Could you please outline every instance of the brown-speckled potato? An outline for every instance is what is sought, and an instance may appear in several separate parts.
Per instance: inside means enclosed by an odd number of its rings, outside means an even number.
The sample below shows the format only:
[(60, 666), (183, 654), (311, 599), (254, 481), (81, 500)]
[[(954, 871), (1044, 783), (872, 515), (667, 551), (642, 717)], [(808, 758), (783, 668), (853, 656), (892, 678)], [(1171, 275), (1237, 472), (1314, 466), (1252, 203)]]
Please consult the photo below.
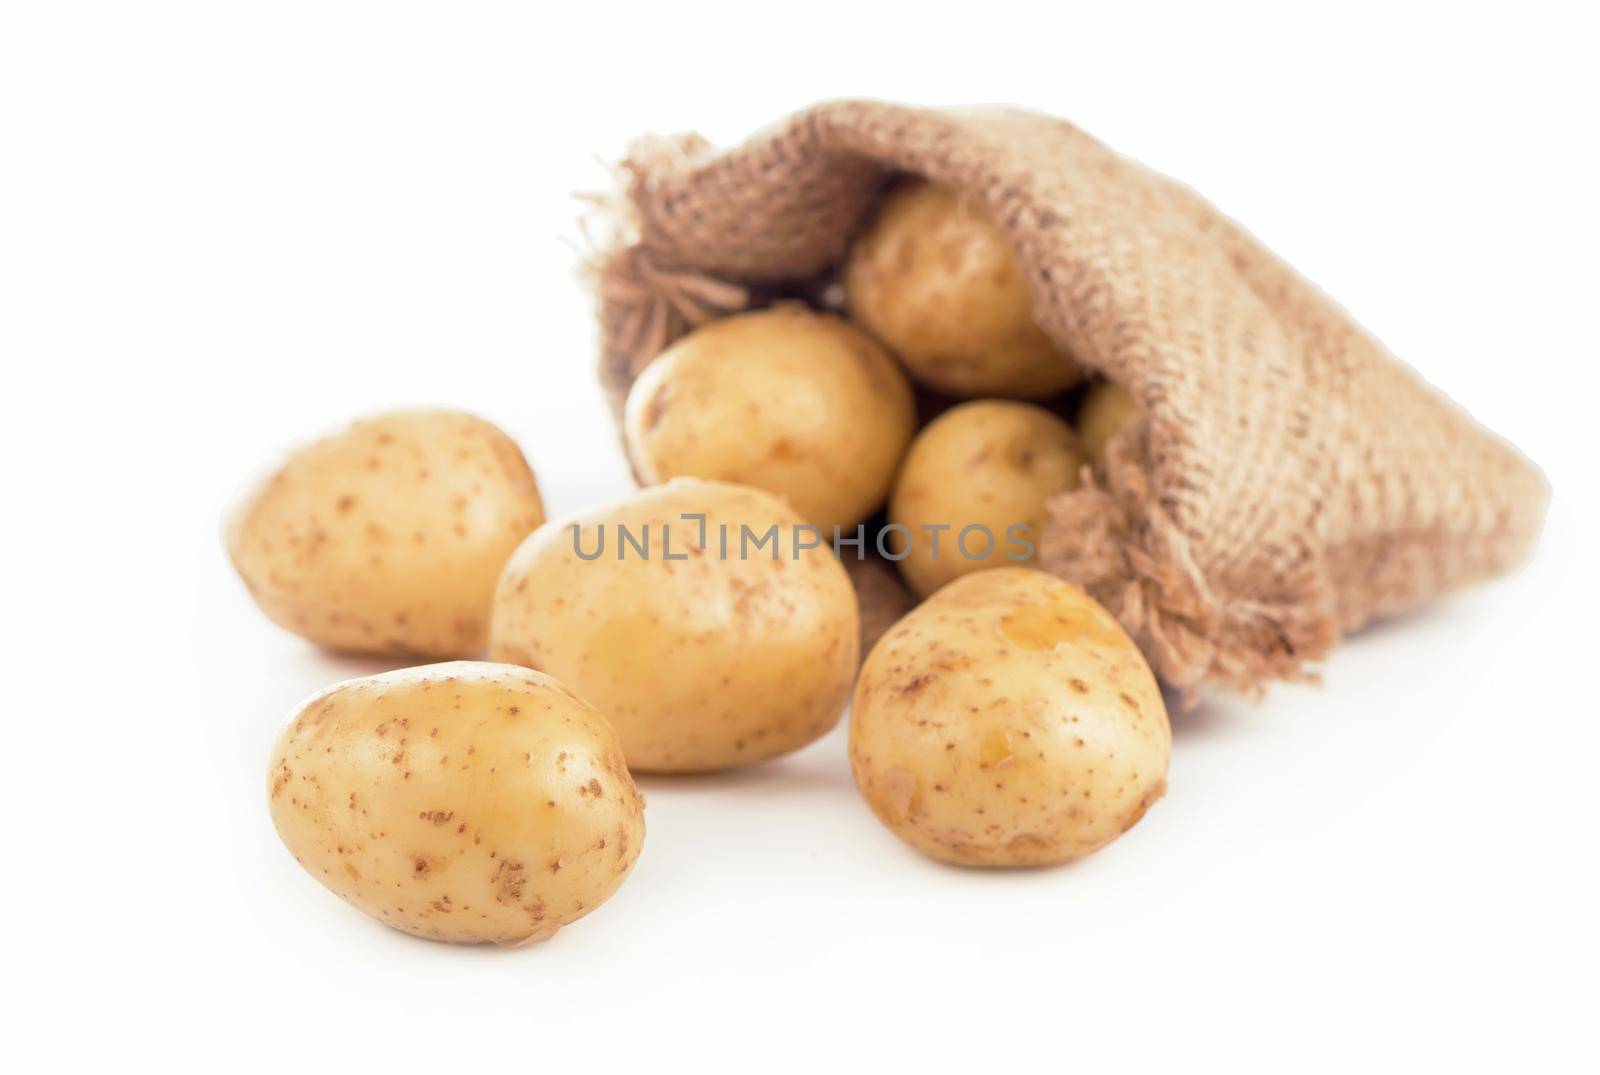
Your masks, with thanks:
[(944, 188), (917, 181), (891, 191), (852, 250), (843, 273), (847, 310), (897, 355), (918, 382), (955, 397), (996, 396), (1037, 399), (1061, 392), (1082, 378), (1082, 370), (1045, 335), (1034, 322), (1028, 290), (1008, 239), (975, 207)]
[(281, 731), (269, 769), (270, 814), (283, 842), (305, 869), (335, 894), (386, 924), (415, 935), (448, 941), (516, 945), (546, 938), (603, 903), (625, 879), (637, 857), (644, 837), (643, 804), (626, 767), (615, 732), (597, 711), (548, 676), (524, 668), (475, 662), (456, 662), (406, 669), (335, 685), (306, 702)]
[(649, 364), (630, 390), (624, 417), (629, 453), (642, 480), (650, 485), (682, 475), (745, 484), (783, 496), (801, 515), (831, 535), (833, 526), (850, 529), (885, 502), (898, 463), (916, 426), (911, 389), (897, 365), (869, 335), (845, 321), (792, 303), (714, 321), (683, 338)]
[(1094, 464), (1100, 466), (1104, 465), (1106, 446), (1115, 435), (1138, 421), (1142, 413), (1137, 403), (1127, 391), (1113, 382), (1102, 380), (1095, 383), (1088, 391), (1077, 416), (1077, 428), (1080, 441)]
[[(773, 495), (749, 487), (679, 478), (582, 517), (547, 524), (528, 538), (509, 561), (496, 593), (490, 643), (493, 658), (546, 670), (603, 710), (616, 726), (633, 771), (698, 771), (760, 761), (808, 744), (835, 725), (847, 700), (858, 662), (858, 614), (850, 581), (825, 540), (818, 544), (800, 516)], [(649, 540), (648, 556), (622, 541), (624, 529), (637, 542)], [(686, 520), (684, 514), (703, 514), (705, 522)], [(771, 528), (775, 537), (756, 548)]]
[[(953, 579), (986, 568), (1032, 561), (1046, 516), (1045, 502), (1052, 493), (1077, 487), (1085, 458), (1069, 425), (1036, 404), (989, 400), (966, 403), (949, 410), (927, 426), (914, 440), (892, 494), (888, 519), (909, 530), (909, 540), (896, 543), (905, 554), (899, 565), (906, 581), (919, 595), (928, 596)], [(966, 527), (974, 527), (963, 544), (959, 538)], [(948, 526), (936, 535), (929, 528)]]
[(910, 845), (938, 859), (972, 866), (1033, 866), (1064, 862), (1093, 852), (1132, 827), (1164, 791), (1171, 741), (1168, 717), (1156, 681), (1141, 654), (1113, 618), (1078, 588), (1045, 573), (1025, 568), (999, 568), (966, 576), (943, 589), (891, 629), (869, 655), (855, 694), (851, 722), (851, 762), (857, 785), (878, 819)]
[(278, 624), (312, 641), (340, 650), (449, 657), (481, 655), (486, 643), (489, 608), (496, 579), (510, 553), (545, 517), (534, 477), (518, 447), (497, 427), (472, 415), (448, 411), (408, 411), (381, 415), (296, 451), (238, 507), (225, 529), (225, 540), (231, 560), (260, 608)]

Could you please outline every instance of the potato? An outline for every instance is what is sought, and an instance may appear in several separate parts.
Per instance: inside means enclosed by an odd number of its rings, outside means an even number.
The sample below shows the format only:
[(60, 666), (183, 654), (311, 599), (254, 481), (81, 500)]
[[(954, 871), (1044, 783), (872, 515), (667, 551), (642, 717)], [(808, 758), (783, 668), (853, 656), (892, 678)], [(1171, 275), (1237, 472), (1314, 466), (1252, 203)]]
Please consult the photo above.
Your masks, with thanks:
[(1080, 441), (1095, 466), (1104, 466), (1106, 446), (1114, 436), (1137, 422), (1143, 414), (1139, 406), (1127, 391), (1115, 383), (1102, 380), (1095, 383), (1086, 394), (1077, 416), (1077, 429)]
[(700, 771), (761, 761), (808, 744), (835, 725), (846, 702), (858, 663), (858, 613), (850, 580), (827, 544), (785, 503), (765, 491), (725, 483), (678, 479), (582, 517), (546, 525), (529, 537), (509, 561), (496, 592), (489, 647), (493, 658), (547, 671), (603, 710), (616, 726), (633, 771)]
[(1133, 826), (1164, 791), (1172, 738), (1163, 699), (1147, 663), (1114, 619), (1076, 586), (1028, 568), (996, 568), (959, 578), (900, 621), (875, 647), (863, 668), (852, 707), (850, 753), (856, 783), (876, 817), (901, 839), (936, 859), (972, 866), (1032, 866), (1065, 862), (1097, 850)]
[(1054, 492), (1077, 487), (1085, 458), (1069, 425), (1039, 406), (1020, 402), (987, 400), (958, 405), (929, 424), (914, 440), (891, 497), (889, 523), (907, 528), (894, 544), (904, 555), (898, 565), (911, 588), (921, 596), (928, 596), (953, 579), (986, 568), (1032, 561), (1046, 516), (1045, 502)]
[(852, 316), (894, 351), (916, 381), (960, 399), (991, 395), (1035, 400), (1058, 393), (1082, 379), (1080, 367), (1047, 337), (1034, 321), (1029, 292), (1009, 240), (976, 208), (945, 188), (919, 182), (900, 187), (889, 193), (849, 255), (843, 274), (846, 306)]
[(243, 502), (225, 528), (225, 543), (233, 564), (260, 608), (278, 624), (321, 645), (347, 651), (438, 656), (478, 656), (486, 644), (488, 614), (495, 582), (510, 553), (545, 517), (533, 474), (515, 444), (494, 425), (468, 414), (448, 411), (404, 411), (357, 422), (343, 432), (298, 450)]
[(916, 425), (911, 389), (899, 368), (875, 341), (851, 324), (793, 303), (711, 322), (676, 343), (648, 365), (629, 392), (624, 421), (628, 450), (641, 480), (650, 485), (681, 476), (737, 482), (775, 493), (831, 537), (834, 526), (850, 530), (885, 501), (897, 466)]
[(276, 742), (269, 770), (270, 815), (285, 846), (314, 878), (360, 910), (404, 932), (445, 941), (516, 945), (546, 938), (601, 905), (624, 881), (639, 854), (644, 834), (643, 804), (623, 759), (617, 735), (600, 713), (550, 677), (524, 668), (474, 662), (456, 662), (406, 669), (341, 683), (314, 696), (293, 715)]

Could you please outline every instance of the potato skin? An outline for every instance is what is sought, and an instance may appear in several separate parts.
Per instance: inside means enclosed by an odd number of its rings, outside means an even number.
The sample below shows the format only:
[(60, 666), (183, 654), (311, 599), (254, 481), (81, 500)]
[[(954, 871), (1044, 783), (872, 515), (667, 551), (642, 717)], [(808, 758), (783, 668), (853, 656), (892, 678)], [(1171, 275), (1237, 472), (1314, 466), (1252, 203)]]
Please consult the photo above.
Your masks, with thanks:
[[(797, 552), (794, 527), (805, 522), (781, 500), (761, 490), (724, 483), (679, 479), (581, 517), (548, 524), (530, 536), (509, 560), (496, 594), (490, 642), (492, 658), (545, 670), (601, 708), (617, 728), (633, 771), (705, 771), (764, 760), (806, 745), (832, 728), (844, 709), (859, 660), (857, 604), (849, 578), (826, 544)], [(739, 559), (741, 526), (759, 536), (776, 524), (778, 540)], [(619, 560), (619, 526), (652, 542), (648, 560), (626, 546)], [(598, 559), (584, 560), (574, 547), (573, 526), (584, 553), (593, 554), (603, 531), (607, 544)], [(704, 513), (706, 526), (683, 520), (684, 513)], [(662, 547), (664, 528), (670, 528), (670, 561)], [(720, 548), (723, 525), (730, 536), (726, 558)]]
[(387, 925), (418, 936), (452, 942), (515, 945), (545, 938), (603, 903), (625, 879), (639, 854), (644, 835), (643, 804), (624, 762), (615, 732), (598, 712), (550, 677), (529, 669), (476, 662), (455, 662), (406, 669), (338, 684), (316, 695), (297, 710), (278, 738), (268, 769), (271, 819), (285, 845), (306, 870), (334, 893)]
[(1106, 447), (1113, 437), (1139, 420), (1142, 415), (1139, 405), (1125, 389), (1113, 382), (1102, 380), (1095, 383), (1086, 394), (1077, 416), (1076, 425), (1081, 444), (1096, 467), (1104, 467)]
[(936, 859), (971, 866), (1035, 866), (1066, 862), (1099, 849), (1130, 828), (1164, 792), (1171, 745), (1170, 726), (1159, 687), (1143, 658), (1113, 617), (1076, 587), (1040, 571), (999, 567), (954, 581), (898, 623), (875, 647), (862, 671), (852, 709), (850, 751), (855, 782), (875, 815), (902, 840)]
[(393, 412), (355, 423), (344, 431), (296, 451), (236, 509), (225, 527), (225, 544), (233, 564), (260, 608), (279, 625), (316, 643), (344, 651), (448, 657), (482, 655), (493, 589), (503, 564), (521, 540), (545, 519), (534, 476), (516, 444), (494, 425), (466, 413), (434, 410)]
[[(1029, 528), (1021, 536), (1036, 551), (1046, 516), (1045, 502), (1053, 493), (1078, 487), (1085, 458), (1069, 425), (1040, 406), (1012, 401), (986, 400), (961, 404), (932, 421), (914, 440), (892, 493), (889, 521), (907, 528), (911, 537), (899, 566), (911, 590), (925, 597), (959, 576), (992, 567), (1019, 564), (1034, 559), (1021, 544), (1008, 538), (1008, 529), (1018, 525)], [(966, 526), (983, 526), (995, 541), (988, 556), (968, 559), (956, 542)], [(979, 557), (988, 543), (982, 531), (973, 531), (966, 548)], [(938, 556), (934, 555), (932, 535), (921, 527), (948, 525), (939, 536)]]
[(915, 181), (890, 191), (850, 253), (843, 274), (847, 310), (891, 349), (919, 383), (960, 399), (987, 395), (1037, 400), (1060, 392), (1082, 379), (1082, 369), (1047, 337), (1033, 319), (1030, 294), (1008, 238), (976, 208), (945, 188)]
[(675, 343), (647, 366), (630, 391), (625, 410), (625, 436), (634, 467), (647, 485), (682, 476), (736, 482), (777, 494), (831, 537), (832, 527), (852, 528), (885, 502), (896, 468), (916, 426), (911, 388), (896, 363), (864, 332), (838, 317), (813, 312), (795, 303), (714, 321)]

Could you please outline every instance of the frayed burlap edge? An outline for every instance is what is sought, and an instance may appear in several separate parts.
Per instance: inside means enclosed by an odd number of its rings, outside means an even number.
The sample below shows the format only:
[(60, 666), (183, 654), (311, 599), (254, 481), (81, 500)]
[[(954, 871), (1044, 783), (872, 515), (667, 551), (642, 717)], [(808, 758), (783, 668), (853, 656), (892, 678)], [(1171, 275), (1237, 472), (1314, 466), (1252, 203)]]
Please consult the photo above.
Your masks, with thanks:
[(1253, 699), (1260, 696), (1264, 681), (1316, 682), (1320, 678), (1310, 665), (1322, 659), (1340, 639), (1328, 578), (1311, 561), (1291, 579), (1284, 598), (1269, 602), (1220, 598), (1194, 560), (1190, 540), (1153, 495), (1146, 464), (1142, 462), (1144, 428), (1135, 426), (1109, 443), (1104, 475), (1085, 466), (1078, 489), (1055, 496), (1049, 506), (1051, 521), (1040, 542), (1040, 561), (1053, 571), (1077, 583), (1115, 614), (1164, 682), (1182, 691), (1185, 705), (1194, 704), (1196, 687), (1204, 681), (1230, 687)]
[(681, 166), (710, 151), (710, 145), (694, 134), (672, 137), (648, 136), (631, 143), (627, 156), (614, 170), (611, 190), (584, 193), (578, 196), (587, 209), (579, 220), (585, 243), (579, 270), (580, 279), (596, 300), (601, 341), (599, 378), (619, 423), (628, 388), (646, 364), (679, 337), (708, 322), (748, 308), (753, 300), (750, 288), (700, 272), (662, 267), (640, 241), (636, 206), (645, 195), (652, 169)]

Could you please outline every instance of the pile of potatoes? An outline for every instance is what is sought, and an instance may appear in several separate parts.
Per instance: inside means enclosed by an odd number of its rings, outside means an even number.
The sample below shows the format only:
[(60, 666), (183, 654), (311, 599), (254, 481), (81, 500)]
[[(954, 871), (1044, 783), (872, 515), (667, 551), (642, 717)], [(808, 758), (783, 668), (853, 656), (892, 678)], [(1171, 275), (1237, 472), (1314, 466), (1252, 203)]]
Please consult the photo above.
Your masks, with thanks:
[[(1030, 566), (1049, 496), (1075, 487), (1141, 412), (1123, 390), (1086, 374), (1034, 325), (1023, 280), (1004, 236), (975, 209), (936, 186), (908, 182), (888, 192), (841, 268), (842, 312), (787, 301), (710, 323), (678, 341), (645, 367), (626, 403), (627, 451), (644, 488), (621, 503), (548, 523), (533, 472), (511, 438), (478, 417), (450, 411), (391, 412), (298, 451), (244, 500), (225, 527), (228, 554), (260, 609), (285, 628), (332, 649), (438, 661), (332, 686), (300, 706), (280, 733), (269, 764), (269, 810), (284, 844), (308, 872), (355, 906), (396, 929), (441, 940), (514, 945), (544, 939), (605, 901), (629, 874), (644, 840), (643, 803), (632, 774), (706, 771), (770, 760), (823, 737), (850, 707), (849, 764), (871, 813), (905, 842), (936, 859), (971, 866), (1036, 866), (1066, 862), (1101, 848), (1137, 822), (1164, 791), (1171, 735), (1163, 697), (1146, 662), (1116, 621), (1080, 589)], [(863, 622), (858, 594), (871, 594), (877, 622)]]

